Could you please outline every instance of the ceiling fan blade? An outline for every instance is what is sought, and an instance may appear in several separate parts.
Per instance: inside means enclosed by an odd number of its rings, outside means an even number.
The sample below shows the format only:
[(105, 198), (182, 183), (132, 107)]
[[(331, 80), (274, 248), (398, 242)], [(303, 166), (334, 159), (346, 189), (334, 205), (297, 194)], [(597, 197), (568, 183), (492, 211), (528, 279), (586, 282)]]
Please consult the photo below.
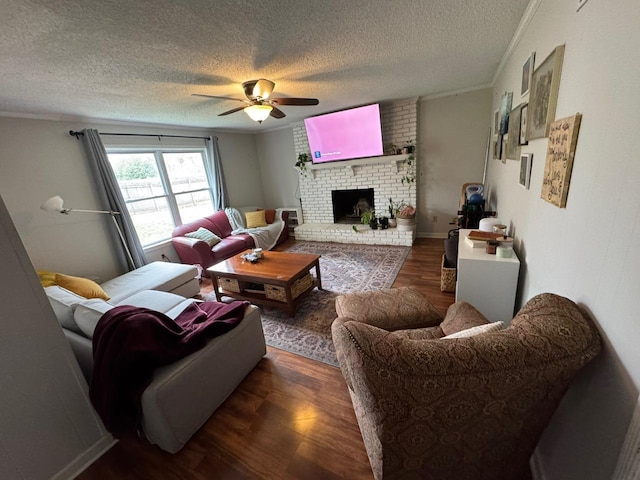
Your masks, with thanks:
[(286, 116), (284, 112), (283, 112), (279, 109), (275, 107), (273, 107), (269, 115), (275, 118), (278, 119), (284, 118)]
[(311, 98), (273, 98), (268, 101), (274, 105), (296, 105), (300, 106), (315, 105), (319, 105), (319, 100)]
[(263, 79), (259, 79), (256, 83), (253, 89), (253, 97), (258, 98), (267, 99), (270, 95), (274, 89), (275, 83), (269, 80)]
[(219, 114), (217, 115), (219, 116), (223, 116), (228, 115), (234, 113), (238, 111), (245, 110), (243, 109), (247, 107), (238, 107)]
[(239, 101), (245, 103), (251, 103), (246, 100), (230, 97), (221, 96), (217, 96), (201, 94), (192, 94), (192, 96), (197, 96), (201, 97), (217, 99), (226, 100)]

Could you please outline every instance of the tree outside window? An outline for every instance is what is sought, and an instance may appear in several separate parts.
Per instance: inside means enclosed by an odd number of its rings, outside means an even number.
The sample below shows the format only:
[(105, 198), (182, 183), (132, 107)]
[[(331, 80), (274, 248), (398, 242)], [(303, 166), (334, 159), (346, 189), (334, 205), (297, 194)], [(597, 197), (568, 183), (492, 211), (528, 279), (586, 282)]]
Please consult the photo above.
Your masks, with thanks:
[(177, 226), (209, 214), (213, 212), (212, 192), (206, 174), (203, 150), (169, 151), (156, 150), (152, 151), (108, 152), (108, 156), (142, 245), (147, 246), (170, 239), (172, 230)]

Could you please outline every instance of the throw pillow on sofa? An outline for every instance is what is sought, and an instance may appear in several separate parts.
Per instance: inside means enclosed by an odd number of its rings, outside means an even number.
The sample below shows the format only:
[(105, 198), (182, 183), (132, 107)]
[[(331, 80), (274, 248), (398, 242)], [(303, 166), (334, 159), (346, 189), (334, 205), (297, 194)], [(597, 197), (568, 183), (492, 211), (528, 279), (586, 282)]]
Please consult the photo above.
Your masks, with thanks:
[(114, 306), (101, 299), (89, 299), (77, 304), (74, 313), (74, 321), (87, 338), (92, 339), (95, 328), (102, 315), (114, 307)]
[(74, 314), (77, 305), (87, 300), (87, 299), (58, 285), (52, 286), (43, 288), (44, 289), (56, 317), (61, 326), (77, 333), (82, 333), (75, 321)]
[(442, 331), (445, 335), (449, 335), (477, 326), (491, 323), (485, 316), (469, 303), (461, 301), (453, 304), (448, 308), (446, 315), (443, 321), (440, 325)]
[(204, 227), (200, 227), (195, 232), (191, 232), (185, 233), (185, 237), (193, 238), (204, 241), (211, 247), (215, 245), (221, 241), (221, 238), (215, 234)]
[(48, 287), (56, 285), (55, 280), (55, 272), (46, 271), (42, 270), (37, 270), (36, 272), (43, 287)]
[(483, 334), (496, 331), (503, 329), (504, 323), (501, 321), (499, 321), (473, 327), (442, 337), (442, 339), (446, 339), (465, 338)]
[(251, 212), (245, 212), (246, 224), (246, 228), (250, 228), (265, 227), (267, 226), (266, 218), (264, 209), (259, 211)]
[(269, 209), (265, 210), (259, 208), (258, 211), (264, 210), (265, 212), (265, 219), (267, 224), (273, 224), (275, 220), (276, 210), (274, 209)]
[(76, 294), (86, 298), (99, 298), (105, 300), (109, 300), (110, 298), (106, 292), (95, 282), (89, 279), (56, 273), (55, 276), (55, 283), (60, 286)]

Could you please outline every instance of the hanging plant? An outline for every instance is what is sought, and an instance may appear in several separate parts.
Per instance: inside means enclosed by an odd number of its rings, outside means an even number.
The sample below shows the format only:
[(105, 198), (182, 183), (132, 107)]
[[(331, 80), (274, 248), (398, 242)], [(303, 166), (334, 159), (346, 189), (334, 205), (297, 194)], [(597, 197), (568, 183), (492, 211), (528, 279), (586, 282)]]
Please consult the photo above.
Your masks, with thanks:
[(409, 200), (408, 205), (411, 205), (411, 186), (416, 180), (416, 161), (414, 153), (410, 153), (407, 158), (403, 159), (404, 171), (400, 182), (404, 185), (407, 185), (408, 191), (408, 196)]
[(311, 162), (311, 158), (309, 154), (307, 153), (300, 153), (298, 156), (296, 164), (295, 162), (295, 167), (298, 167), (300, 172), (303, 176), (307, 176), (308, 171), (307, 164)]

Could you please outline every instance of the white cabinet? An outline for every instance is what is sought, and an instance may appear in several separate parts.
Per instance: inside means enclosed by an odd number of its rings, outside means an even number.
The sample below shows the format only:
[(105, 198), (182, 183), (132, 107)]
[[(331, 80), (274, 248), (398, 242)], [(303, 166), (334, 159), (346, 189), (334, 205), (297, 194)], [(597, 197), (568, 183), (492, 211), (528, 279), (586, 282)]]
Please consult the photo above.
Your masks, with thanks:
[(461, 228), (460, 232), (457, 270), (456, 301), (465, 301), (471, 304), (491, 321), (503, 321), (507, 324), (513, 318), (520, 263), (515, 253), (509, 259), (486, 253), (485, 248), (474, 248), (465, 240), (470, 230)]

